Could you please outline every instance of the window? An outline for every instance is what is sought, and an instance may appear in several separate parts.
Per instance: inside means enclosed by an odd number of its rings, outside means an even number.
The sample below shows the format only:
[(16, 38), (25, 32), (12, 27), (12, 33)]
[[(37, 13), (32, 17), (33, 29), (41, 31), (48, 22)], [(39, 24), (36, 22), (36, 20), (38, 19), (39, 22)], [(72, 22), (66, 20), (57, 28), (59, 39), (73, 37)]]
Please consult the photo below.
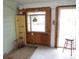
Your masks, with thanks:
[(45, 32), (45, 18), (46, 12), (45, 12), (39, 11), (41, 12), (28, 12), (27, 15), (27, 23), (28, 27), (27, 25), (27, 29), (30, 33), (31, 31), (34, 32)]

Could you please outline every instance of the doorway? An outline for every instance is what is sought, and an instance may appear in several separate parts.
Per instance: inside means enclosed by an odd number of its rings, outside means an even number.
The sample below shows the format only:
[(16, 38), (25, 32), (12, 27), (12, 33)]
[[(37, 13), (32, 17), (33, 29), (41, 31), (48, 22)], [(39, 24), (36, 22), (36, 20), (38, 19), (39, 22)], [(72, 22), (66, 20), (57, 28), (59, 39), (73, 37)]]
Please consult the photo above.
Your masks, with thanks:
[(64, 47), (65, 39), (74, 39), (74, 42), (75, 44), (74, 44), (76, 48), (76, 14), (75, 10), (76, 12), (76, 6), (74, 5), (72, 6), (61, 6), (57, 7), (56, 12), (56, 25), (55, 30), (56, 28), (55, 35), (56, 33), (55, 38), (55, 47), (58, 48), (58, 47), (63, 48)]
[[(69, 39), (72, 40), (73, 38), (74, 42), (73, 45), (72, 45), (74, 50), (75, 50), (74, 52), (73, 50), (73, 54), (75, 57), (76, 55), (76, 41), (79, 41), (75, 38), (77, 38), (76, 35), (77, 37), (76, 32), (77, 34), (76, 27), (77, 27), (76, 22), (77, 22), (76, 17), (76, 6), (74, 5), (72, 6), (61, 6), (57, 7), (56, 12), (56, 25), (55, 30), (56, 28), (55, 35), (55, 48), (58, 48), (58, 51), (62, 52), (63, 50), (64, 51), (64, 56), (65, 55), (69, 56), (70, 54), (70, 52), (72, 55), (72, 51), (71, 53), (70, 50), (71, 46), (71, 41), (70, 43), (65, 41), (67, 40), (65, 39)], [(66, 45), (65, 47), (65, 43), (67, 43), (67, 46)], [(65, 49), (65, 52), (64, 49), (65, 48), (66, 48), (67, 47), (67, 49)], [(62, 54), (62, 53), (61, 52), (61, 54)]]

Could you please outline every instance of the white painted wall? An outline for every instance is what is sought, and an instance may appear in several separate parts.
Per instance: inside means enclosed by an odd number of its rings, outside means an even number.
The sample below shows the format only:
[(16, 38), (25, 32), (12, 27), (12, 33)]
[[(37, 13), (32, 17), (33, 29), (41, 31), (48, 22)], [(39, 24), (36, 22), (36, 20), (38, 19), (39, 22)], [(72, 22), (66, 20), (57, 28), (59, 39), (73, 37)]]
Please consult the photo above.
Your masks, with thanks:
[[(25, 8), (30, 8), (43, 7), (51, 7), (51, 9), (52, 13), (51, 11), (52, 16), (51, 21), (55, 20), (55, 14), (56, 10), (55, 12), (57, 6), (68, 5), (76, 5), (76, 1), (74, 0), (55, 0), (57, 1), (52, 2), (54, 1), (50, 2), (45, 2), (33, 3), (22, 4), (20, 5), (19, 6), (20, 9)], [(51, 27), (51, 47), (55, 46), (54, 45), (54, 39), (55, 41), (54, 37), (55, 39), (54, 33), (55, 35), (55, 24), (54, 26), (51, 22), (52, 27), (51, 25), (52, 29)]]
[(3, 6), (3, 54), (6, 53), (8, 53), (13, 47), (13, 42), (16, 38), (15, 27), (15, 23), (16, 9), (16, 4), (14, 0), (4, 0), (3, 3), (4, 1)]

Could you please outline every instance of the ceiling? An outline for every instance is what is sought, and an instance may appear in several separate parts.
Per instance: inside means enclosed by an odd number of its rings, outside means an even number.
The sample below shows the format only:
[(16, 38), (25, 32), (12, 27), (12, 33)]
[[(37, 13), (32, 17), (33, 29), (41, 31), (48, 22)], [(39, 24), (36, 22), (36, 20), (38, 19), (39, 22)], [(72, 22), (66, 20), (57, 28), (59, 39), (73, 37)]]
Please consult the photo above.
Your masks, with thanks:
[(75, 0), (20, 0), (16, 0), (17, 4), (17, 6), (27, 4), (31, 3), (35, 3), (46, 2), (60, 2), (58, 1), (62, 2), (60, 1), (68, 2), (72, 2), (73, 1), (75, 4)]
[(17, 3), (21, 4), (25, 3), (23, 4), (28, 3), (36, 3), (39, 2), (37, 3), (42, 2), (46, 2), (57, 1), (55, 0), (16, 0)]

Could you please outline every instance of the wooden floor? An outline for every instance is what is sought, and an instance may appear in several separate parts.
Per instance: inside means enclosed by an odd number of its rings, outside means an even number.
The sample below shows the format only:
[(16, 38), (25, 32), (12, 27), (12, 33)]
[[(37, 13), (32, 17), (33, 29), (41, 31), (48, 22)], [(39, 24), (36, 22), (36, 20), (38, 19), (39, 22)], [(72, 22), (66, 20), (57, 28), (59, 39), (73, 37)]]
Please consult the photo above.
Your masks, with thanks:
[[(9, 56), (13, 56), (13, 58), (12, 59), (79, 59), (79, 57), (78, 56), (76, 56), (76, 53), (75, 50), (73, 51), (73, 56), (70, 55), (70, 50), (64, 50), (64, 52), (63, 52), (63, 49), (61, 48), (60, 49), (50, 48), (49, 47), (41, 46), (35, 49), (35, 48), (29, 48), (29, 47), (27, 47), (20, 49), (20, 50), (16, 51), (14, 53)], [(76, 58), (77, 57), (77, 58)]]
[(21, 48), (10, 53), (8, 56), (10, 59), (30, 59), (30, 58), (36, 49), (36, 47), (24, 47), (22, 48)]

